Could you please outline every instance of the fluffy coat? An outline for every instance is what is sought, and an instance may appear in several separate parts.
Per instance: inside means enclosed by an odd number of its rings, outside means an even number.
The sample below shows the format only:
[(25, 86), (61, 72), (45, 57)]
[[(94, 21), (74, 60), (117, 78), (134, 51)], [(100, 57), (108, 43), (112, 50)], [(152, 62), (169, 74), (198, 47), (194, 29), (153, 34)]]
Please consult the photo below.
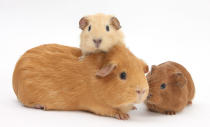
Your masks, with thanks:
[[(126, 45), (119, 44), (115, 46), (107, 53), (100, 52), (89, 55), (81, 61), (78, 59), (81, 55), (81, 50), (77, 48), (54, 44), (48, 44), (36, 47), (29, 50), (20, 58), (16, 65), (13, 76), (13, 87), (19, 101), (25, 106), (33, 108), (42, 108), (45, 110), (78, 110), (89, 111), (101, 115), (114, 117), (120, 119), (128, 119), (128, 115), (127, 112), (132, 109), (133, 105), (144, 101), (149, 91), (145, 74), (148, 70), (148, 66), (144, 62), (133, 55), (125, 46)], [(120, 79), (121, 72), (126, 72), (127, 76), (125, 80)]]
[(147, 101), (146, 99), (146, 104), (149, 110), (151, 111), (163, 113), (172, 115), (184, 109), (184, 108), (187, 104), (191, 104), (195, 93), (195, 89), (193, 81), (189, 72), (181, 65), (177, 63), (169, 61), (161, 64), (157, 66), (153, 65), (152, 70), (148, 73), (147, 77), (149, 85), (149, 95)]

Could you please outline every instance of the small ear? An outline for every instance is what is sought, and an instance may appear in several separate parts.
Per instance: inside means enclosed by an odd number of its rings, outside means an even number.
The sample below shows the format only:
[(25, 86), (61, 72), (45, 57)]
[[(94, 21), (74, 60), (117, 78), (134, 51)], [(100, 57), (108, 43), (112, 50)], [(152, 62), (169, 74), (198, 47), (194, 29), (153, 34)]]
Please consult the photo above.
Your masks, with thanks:
[(88, 17), (82, 17), (79, 22), (79, 25), (80, 29), (84, 30), (87, 25), (88, 27), (89, 22), (87, 18)]
[(152, 65), (151, 70), (151, 75), (154, 71), (155, 69), (156, 71), (157, 66), (156, 65)]
[(143, 61), (143, 67), (144, 73), (148, 73), (149, 69), (148, 65)]
[(152, 65), (151, 70), (152, 71), (156, 69), (158, 67), (156, 65)]
[(105, 66), (100, 69), (96, 74), (96, 76), (103, 77), (107, 76), (108, 75), (115, 69), (116, 65), (117, 64), (109, 64)]
[(148, 73), (149, 69), (148, 65), (145, 64), (144, 69), (144, 73)]
[(119, 30), (121, 27), (119, 20), (115, 17), (112, 17), (111, 20), (111, 25), (117, 30)]
[(148, 66), (143, 60), (139, 59), (139, 62), (140, 64), (143, 68), (144, 73), (147, 73), (149, 70)]
[(182, 88), (182, 86), (183, 88), (185, 84), (186, 86), (187, 80), (184, 75), (184, 74), (180, 72), (177, 72), (173, 74), (173, 75), (175, 79), (176, 84)]

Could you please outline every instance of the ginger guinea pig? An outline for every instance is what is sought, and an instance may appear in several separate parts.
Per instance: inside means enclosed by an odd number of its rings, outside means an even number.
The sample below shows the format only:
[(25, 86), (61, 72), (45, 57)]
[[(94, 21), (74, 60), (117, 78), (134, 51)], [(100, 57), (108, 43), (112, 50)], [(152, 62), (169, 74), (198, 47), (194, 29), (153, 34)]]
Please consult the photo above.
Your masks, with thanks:
[(88, 54), (93, 53), (100, 51), (106, 52), (112, 47), (118, 43), (123, 43), (123, 34), (120, 29), (121, 27), (119, 20), (115, 17), (111, 15), (99, 14), (94, 14), (96, 15), (92, 15), (86, 16), (80, 19), (79, 24), (79, 26), (82, 30), (80, 37), (80, 47), (82, 51), (82, 55), (84, 56)]
[(151, 70), (152, 71), (148, 73), (147, 77), (149, 85), (149, 93), (148, 98), (145, 102), (147, 106), (150, 111), (158, 112), (172, 115), (175, 114), (180, 111), (187, 105), (192, 103), (192, 100), (194, 96), (195, 90), (194, 84), (190, 74), (189, 73), (183, 66), (177, 63), (168, 61), (157, 66), (153, 65)]
[(82, 62), (77, 59), (81, 56), (81, 49), (54, 44), (49, 44), (33, 48), (26, 52), (19, 60), (16, 65), (13, 76), (13, 87), (19, 101), (26, 107), (37, 108), (47, 110), (82, 110), (92, 112), (99, 115), (114, 117), (120, 119), (129, 119), (127, 112), (132, 109), (134, 104), (142, 102), (146, 99), (149, 91), (149, 87), (146, 78), (145, 73), (148, 69), (147, 65), (141, 60), (134, 56), (124, 45), (118, 44), (111, 48), (109, 52), (106, 53), (102, 52), (88, 55)]

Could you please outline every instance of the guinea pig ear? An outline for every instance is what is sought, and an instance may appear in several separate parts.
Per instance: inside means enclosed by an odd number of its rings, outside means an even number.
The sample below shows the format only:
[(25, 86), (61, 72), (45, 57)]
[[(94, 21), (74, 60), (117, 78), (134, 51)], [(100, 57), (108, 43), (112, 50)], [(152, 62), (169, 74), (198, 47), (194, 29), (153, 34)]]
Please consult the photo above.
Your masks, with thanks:
[(157, 66), (156, 65), (152, 65), (151, 70), (151, 75), (154, 71), (155, 69), (156, 71)]
[(148, 65), (146, 64), (145, 63), (144, 69), (144, 73), (148, 73), (149, 69)]
[(144, 73), (148, 73), (149, 69), (148, 65), (143, 61), (143, 69)]
[(111, 20), (111, 25), (117, 30), (119, 30), (121, 27), (119, 20), (115, 17), (112, 17)]
[(180, 86), (181, 88), (185, 86), (187, 82), (187, 80), (183, 74), (184, 73), (179, 72), (175, 72), (173, 75), (174, 79), (175, 79), (176, 85)]
[(148, 66), (143, 60), (139, 59), (140, 65), (144, 66), (143, 67), (144, 74), (145, 72), (146, 74), (149, 70)]
[(110, 64), (106, 65), (99, 70), (96, 74), (96, 76), (103, 77), (104, 77), (108, 75), (116, 68), (116, 64)]
[(89, 22), (87, 18), (88, 17), (82, 17), (79, 22), (79, 25), (80, 29), (84, 30), (87, 25), (88, 27)]

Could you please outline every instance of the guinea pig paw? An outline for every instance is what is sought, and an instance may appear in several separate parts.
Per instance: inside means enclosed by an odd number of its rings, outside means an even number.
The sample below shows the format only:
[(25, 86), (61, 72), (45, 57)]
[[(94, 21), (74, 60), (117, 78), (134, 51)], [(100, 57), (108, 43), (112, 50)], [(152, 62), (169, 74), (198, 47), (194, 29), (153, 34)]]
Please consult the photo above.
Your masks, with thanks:
[(154, 109), (148, 108), (149, 111), (154, 112), (158, 112)]
[(114, 117), (120, 120), (128, 120), (129, 119), (129, 115), (125, 113), (121, 112), (118, 112), (117, 115), (116, 113)]
[(136, 110), (138, 109), (134, 106), (133, 105), (131, 110)]
[(45, 108), (45, 107), (39, 104), (37, 104), (33, 107), (37, 109), (41, 109), (44, 110)]
[(188, 101), (188, 105), (191, 105), (192, 103), (192, 101)]
[(173, 111), (165, 111), (165, 114), (170, 115), (175, 115), (177, 113)]

